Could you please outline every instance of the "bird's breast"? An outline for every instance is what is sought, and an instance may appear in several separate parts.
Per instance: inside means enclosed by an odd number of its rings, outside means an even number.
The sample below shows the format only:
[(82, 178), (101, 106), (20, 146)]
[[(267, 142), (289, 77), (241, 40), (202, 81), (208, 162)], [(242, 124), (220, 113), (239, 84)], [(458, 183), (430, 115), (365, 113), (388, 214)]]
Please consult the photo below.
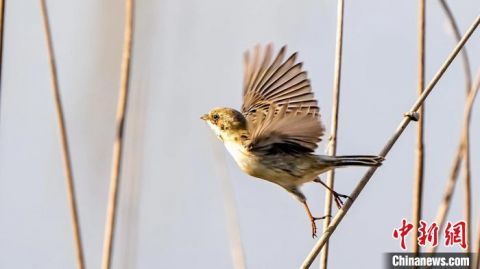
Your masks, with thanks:
[(233, 141), (225, 141), (225, 146), (230, 154), (234, 159), (239, 167), (246, 173), (252, 176), (259, 177), (259, 174), (263, 169), (258, 161), (256, 156), (250, 152), (240, 143)]
[(259, 156), (247, 150), (242, 144), (233, 142), (228, 142), (228, 140), (225, 144), (226, 148), (235, 160), (238, 166), (246, 173), (251, 176), (263, 179), (277, 183), (283, 179), (287, 179), (288, 175), (286, 175), (284, 171), (275, 168), (274, 162), (271, 158), (263, 156)]

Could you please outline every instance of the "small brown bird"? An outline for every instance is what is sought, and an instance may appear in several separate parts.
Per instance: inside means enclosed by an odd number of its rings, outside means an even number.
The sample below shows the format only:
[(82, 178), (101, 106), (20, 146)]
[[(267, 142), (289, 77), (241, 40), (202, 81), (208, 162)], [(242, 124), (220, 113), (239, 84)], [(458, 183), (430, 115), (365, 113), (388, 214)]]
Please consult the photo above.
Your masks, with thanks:
[(231, 108), (215, 108), (201, 117), (222, 141), (241, 169), (249, 175), (266, 180), (279, 185), (292, 194), (304, 205), (311, 224), (312, 236), (316, 237), (316, 227), (315, 220), (325, 219), (313, 217), (304, 195), (299, 188), (302, 184), (309, 182), (316, 182), (321, 183), (333, 193), (338, 207), (343, 204), (341, 198), (349, 198), (336, 192), (323, 183), (318, 176), (323, 173), (335, 168), (349, 166), (380, 166), (384, 158), (377, 156), (330, 156), (313, 154), (324, 133), (325, 129), (320, 120), (319, 108), (313, 94), (307, 74), (302, 68), (302, 63), (296, 63), (296, 52), (284, 61), (286, 46), (282, 47), (274, 59), (272, 45), (268, 45), (263, 50), (258, 45), (254, 48), (252, 57), (248, 51), (244, 55), (244, 69), (243, 104), (240, 112)]

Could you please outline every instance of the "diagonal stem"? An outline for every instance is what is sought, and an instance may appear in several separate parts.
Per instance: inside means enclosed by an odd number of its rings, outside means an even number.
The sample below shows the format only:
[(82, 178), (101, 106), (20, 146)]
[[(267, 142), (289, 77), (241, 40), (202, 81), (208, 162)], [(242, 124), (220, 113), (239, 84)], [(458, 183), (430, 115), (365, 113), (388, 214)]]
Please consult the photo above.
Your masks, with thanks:
[[(379, 155), (385, 157), (391, 149), (415, 115), (420, 107), (422, 105), (437, 83), (443, 75), (480, 23), (480, 16), (477, 16), (473, 23), (451, 53), (424, 90), (421, 95), (412, 106), (406, 116), (402, 120), (392, 136), (381, 151)], [(301, 268), (309, 268), (318, 254), (349, 210), (352, 205), (377, 169), (377, 167), (371, 167), (362, 178), (350, 196), (352, 199), (347, 199), (344, 205), (334, 217), (329, 227), (322, 235), (302, 264)]]
[(45, 0), (40, 0), (41, 11), (47, 44), (50, 71), (51, 87), (55, 105), (61, 145), (64, 171), (67, 190), (67, 195), (70, 211), (70, 215), (72, 224), (75, 250), (76, 266), (79, 269), (85, 268), (84, 259), (79, 220), (74, 184), (72, 164), (65, 121), (63, 108), (59, 86), (56, 63), (51, 32), (50, 28), (48, 12)]

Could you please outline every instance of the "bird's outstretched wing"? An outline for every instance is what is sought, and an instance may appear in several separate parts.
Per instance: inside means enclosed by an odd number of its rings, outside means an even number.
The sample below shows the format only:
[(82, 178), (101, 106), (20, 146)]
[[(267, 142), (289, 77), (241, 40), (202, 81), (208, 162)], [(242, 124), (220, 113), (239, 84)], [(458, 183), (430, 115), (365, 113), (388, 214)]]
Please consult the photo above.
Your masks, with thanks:
[(262, 50), (259, 45), (255, 47), (251, 56), (249, 52), (245, 52), (245, 69), (242, 112), (247, 120), (251, 136), (249, 148), (254, 151), (279, 152), (313, 152), (324, 133), (324, 128), (320, 121), (319, 108), (313, 94), (306, 72), (302, 70), (302, 63), (296, 63), (296, 53), (292, 54), (288, 59), (284, 61), (286, 47), (282, 47), (274, 59), (272, 46), (268, 45)]

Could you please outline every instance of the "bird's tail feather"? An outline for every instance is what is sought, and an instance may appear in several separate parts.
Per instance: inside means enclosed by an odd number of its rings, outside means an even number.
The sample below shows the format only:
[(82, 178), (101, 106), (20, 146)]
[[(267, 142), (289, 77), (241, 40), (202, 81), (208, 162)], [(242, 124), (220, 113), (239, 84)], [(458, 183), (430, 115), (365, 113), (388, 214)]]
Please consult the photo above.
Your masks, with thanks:
[[(384, 158), (380, 156), (368, 155), (346, 155), (344, 156), (328, 156), (328, 158), (322, 158), (324, 162), (325, 161), (329, 163), (334, 167), (353, 166), (379, 166), (383, 163)], [(327, 156), (323, 156), (321, 157), (325, 157)]]

